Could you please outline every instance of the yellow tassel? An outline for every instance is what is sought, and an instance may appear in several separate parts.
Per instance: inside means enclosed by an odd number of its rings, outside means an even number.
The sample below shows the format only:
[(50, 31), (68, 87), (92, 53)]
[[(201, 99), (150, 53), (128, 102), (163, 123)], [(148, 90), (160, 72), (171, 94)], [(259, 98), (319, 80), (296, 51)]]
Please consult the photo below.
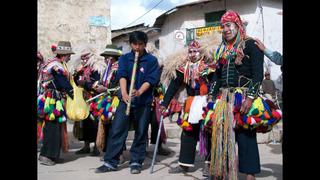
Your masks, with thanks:
[(113, 99), (111, 106), (112, 107), (114, 108), (118, 107), (119, 103), (119, 100), (117, 96), (116, 95)]
[(184, 121), (181, 126), (182, 128), (190, 126), (188, 125), (190, 124), (186, 121)]
[(188, 113), (185, 113), (183, 117), (183, 120), (187, 120), (188, 118)]
[(161, 94), (159, 97), (160, 100), (163, 100), (164, 99), (164, 95)]
[(51, 121), (55, 119), (54, 113), (51, 113), (49, 117), (49, 121), (50, 119)]
[(55, 104), (55, 99), (51, 98), (50, 100), (50, 104)]
[(235, 88), (235, 93), (237, 93), (237, 92), (242, 94), (242, 92), (241, 88)]
[(105, 119), (104, 115), (101, 115), (100, 119), (101, 121), (105, 121)]

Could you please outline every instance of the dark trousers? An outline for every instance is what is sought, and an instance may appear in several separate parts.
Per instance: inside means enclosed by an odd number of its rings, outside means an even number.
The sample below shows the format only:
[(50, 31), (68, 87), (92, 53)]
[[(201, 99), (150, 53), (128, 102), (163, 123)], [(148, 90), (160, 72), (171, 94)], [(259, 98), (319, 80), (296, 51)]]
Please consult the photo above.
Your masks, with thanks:
[(240, 129), (238, 130), (237, 130), (235, 134), (236, 136), (236, 140), (238, 144), (238, 150), (239, 168), (239, 172), (249, 174), (255, 174), (260, 173), (260, 163), (258, 146), (256, 136), (256, 132), (254, 131)]
[(193, 167), (194, 165), (195, 158), (196, 152), (196, 148), (197, 142), (199, 139), (200, 125), (198, 124), (191, 124), (193, 129), (192, 131), (184, 131), (183, 129), (181, 136), (180, 152), (179, 159), (179, 165), (181, 165)]
[(55, 160), (59, 158), (60, 154), (61, 144), (61, 125), (59, 122), (55, 121), (46, 121), (44, 126), (43, 129), (43, 142), (40, 153), (41, 156), (44, 156), (51, 159), (51, 160)]
[(133, 143), (130, 150), (131, 156), (130, 164), (135, 163), (141, 165), (145, 158), (146, 149), (147, 133), (147, 129), (149, 121), (150, 113), (150, 105), (146, 105), (141, 107), (131, 108), (129, 117), (126, 116), (125, 113), (127, 105), (122, 101), (121, 101), (116, 111), (114, 120), (112, 122), (109, 131), (107, 139), (107, 145), (106, 152), (104, 157), (104, 161), (116, 169), (119, 162), (119, 158), (122, 152), (124, 143), (125, 143), (128, 134), (129, 126), (129, 121), (132, 121), (134, 126), (135, 132)]
[(81, 124), (82, 122), (83, 133), (83, 137), (78, 139), (80, 140), (78, 141), (92, 142), (96, 142), (97, 133), (98, 127), (98, 121), (92, 120), (89, 116), (88, 118), (80, 122)]
[[(200, 129), (200, 124), (191, 124), (193, 129), (192, 131), (182, 131), (181, 138), (180, 150), (179, 161), (179, 165), (182, 165), (192, 167), (194, 166), (194, 163), (196, 154), (196, 150), (197, 142), (199, 141)], [(205, 159), (206, 163), (211, 161), (211, 133), (207, 132), (206, 132), (205, 136), (207, 156), (206, 154)]]

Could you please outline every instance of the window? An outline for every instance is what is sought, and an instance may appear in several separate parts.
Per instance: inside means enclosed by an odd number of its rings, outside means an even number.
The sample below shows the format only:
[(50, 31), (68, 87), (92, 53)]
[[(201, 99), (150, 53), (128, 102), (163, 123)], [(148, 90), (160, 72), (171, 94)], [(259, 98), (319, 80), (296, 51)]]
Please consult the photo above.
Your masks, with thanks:
[(190, 42), (194, 40), (194, 28), (192, 29), (186, 29), (186, 45), (187, 47), (190, 43)]
[(223, 11), (219, 11), (207, 13), (205, 13), (205, 18), (206, 26), (220, 26), (220, 20), (222, 16), (226, 11), (224, 9)]

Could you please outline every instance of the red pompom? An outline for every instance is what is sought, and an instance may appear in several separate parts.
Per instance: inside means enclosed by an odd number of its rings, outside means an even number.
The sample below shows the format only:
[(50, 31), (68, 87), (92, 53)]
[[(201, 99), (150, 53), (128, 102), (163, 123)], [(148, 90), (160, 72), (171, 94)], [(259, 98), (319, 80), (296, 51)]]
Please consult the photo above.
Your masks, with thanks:
[(272, 110), (272, 115), (275, 119), (280, 120), (281, 119), (281, 115), (279, 114), (280, 113), (275, 110)]

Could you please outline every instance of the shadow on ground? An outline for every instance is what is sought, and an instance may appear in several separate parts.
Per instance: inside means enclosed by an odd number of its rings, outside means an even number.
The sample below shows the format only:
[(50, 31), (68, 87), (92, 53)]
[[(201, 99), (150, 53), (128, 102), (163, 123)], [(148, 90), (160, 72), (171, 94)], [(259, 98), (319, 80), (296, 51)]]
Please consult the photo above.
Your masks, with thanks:
[(262, 164), (261, 167), (261, 173), (257, 174), (256, 177), (274, 177), (278, 180), (282, 180), (282, 170), (283, 166), (278, 164), (266, 163), (268, 164)]
[(272, 148), (271, 151), (271, 153), (276, 154), (282, 154), (282, 145), (280, 144), (268, 144), (267, 146), (271, 148)]

